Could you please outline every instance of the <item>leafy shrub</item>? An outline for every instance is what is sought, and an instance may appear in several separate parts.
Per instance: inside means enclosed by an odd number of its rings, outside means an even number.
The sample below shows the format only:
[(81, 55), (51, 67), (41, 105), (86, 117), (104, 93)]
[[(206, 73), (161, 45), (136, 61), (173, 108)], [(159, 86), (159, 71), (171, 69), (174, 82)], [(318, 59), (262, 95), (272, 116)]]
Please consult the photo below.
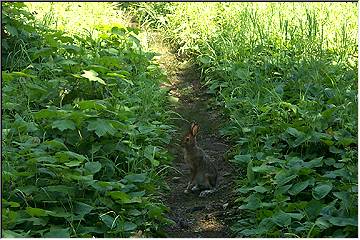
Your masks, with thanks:
[[(159, 172), (170, 163), (171, 157), (163, 147), (170, 142), (173, 127), (167, 124), (169, 115), (165, 100), (167, 92), (159, 87), (160, 83), (166, 79), (156, 64), (152, 63), (153, 53), (143, 51), (135, 33), (124, 27), (98, 26), (99, 36), (95, 38), (75, 36), (59, 30), (52, 30), (37, 24), (22, 3), (7, 3), (3, 9), (3, 15), (7, 18), (5, 29), (8, 35), (8, 54), (12, 55), (16, 49), (15, 45), (11, 45), (13, 39), (17, 38), (24, 43), (23, 50), (27, 57), (20, 57), (21, 64), (12, 64), (3, 61), (3, 93), (2, 158), (4, 191), (2, 197), (3, 237), (128, 237), (137, 233), (146, 236), (163, 236), (162, 226), (172, 222), (163, 216), (167, 209), (160, 201), (159, 192), (166, 187)], [(33, 26), (29, 27), (27, 22), (16, 21), (20, 15), (27, 17)], [(37, 39), (25, 37), (19, 33), (26, 30), (31, 36), (36, 35)]]
[(357, 237), (357, 96), (356, 86), (357, 74), (356, 3), (315, 3), (310, 5), (301, 3), (192, 3), (182, 4), (172, 3), (173, 10), (165, 16), (167, 24), (160, 29), (178, 51), (190, 57), (203, 73), (203, 82), (208, 88), (208, 94), (213, 98), (212, 103), (229, 121), (221, 131), (235, 142), (229, 158), (239, 168), (235, 203), (238, 207), (238, 215), (232, 227), (235, 236), (262, 237)]

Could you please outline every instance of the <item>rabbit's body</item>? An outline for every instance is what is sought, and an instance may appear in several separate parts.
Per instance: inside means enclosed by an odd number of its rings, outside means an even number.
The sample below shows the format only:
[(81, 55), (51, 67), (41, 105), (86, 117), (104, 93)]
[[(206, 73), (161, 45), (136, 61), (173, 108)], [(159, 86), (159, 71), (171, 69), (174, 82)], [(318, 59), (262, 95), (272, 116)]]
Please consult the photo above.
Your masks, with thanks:
[[(186, 134), (183, 141), (184, 153), (184, 158), (190, 167), (191, 174), (191, 178), (185, 191), (187, 193), (191, 189), (192, 191), (201, 190), (208, 190), (213, 188), (216, 186), (217, 180), (218, 175), (217, 170), (214, 165), (209, 159), (209, 158), (202, 149), (197, 146), (196, 139), (196, 134), (198, 133), (199, 125), (193, 123), (191, 126), (190, 132)], [(205, 191), (199, 194), (204, 195), (212, 191)]]

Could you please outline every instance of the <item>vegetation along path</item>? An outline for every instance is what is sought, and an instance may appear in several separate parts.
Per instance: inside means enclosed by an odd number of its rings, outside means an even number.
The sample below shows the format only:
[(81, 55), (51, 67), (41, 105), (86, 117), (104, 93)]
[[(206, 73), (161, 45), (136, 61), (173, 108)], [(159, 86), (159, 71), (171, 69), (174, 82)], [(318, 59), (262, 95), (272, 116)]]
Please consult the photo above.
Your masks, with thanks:
[[(173, 53), (165, 43), (159, 41), (160, 37), (157, 37), (156, 33), (149, 33), (151, 39), (149, 43), (151, 48), (160, 54), (158, 59), (159, 63), (168, 75), (170, 92), (174, 102), (177, 102), (175, 110), (180, 116), (174, 123), (180, 130), (169, 150), (176, 156), (173, 165), (174, 169), (168, 176), (167, 181), (171, 191), (165, 198), (166, 205), (170, 208), (169, 218), (173, 220), (176, 224), (167, 229), (168, 237), (225, 237), (229, 236), (229, 229), (226, 221), (229, 214), (229, 201), (232, 196), (231, 186), (232, 182), (232, 166), (224, 159), (224, 155), (229, 147), (225, 140), (220, 137), (218, 132), (221, 122), (219, 114), (215, 110), (210, 110), (207, 104), (207, 97), (205, 92), (200, 83), (200, 76), (189, 62), (182, 60), (177, 54)], [(190, 176), (190, 170), (183, 158), (183, 154), (180, 142), (183, 135), (193, 120), (200, 124), (200, 132), (197, 139), (199, 146), (203, 148), (217, 167), (219, 174), (218, 186), (216, 191), (208, 196), (203, 198), (194, 193), (183, 193)]]
[[(114, 3), (58, 2), (4, 2), (2, 6), (2, 161), (2, 237), (13, 238), (71, 238), (183, 237), (312, 238), (358, 238), (358, 37), (358, 3), (316, 3), (230, 2), (118, 2)], [(218, 169), (218, 185), (212, 193), (203, 198), (194, 193), (184, 193), (190, 174), (189, 167), (185, 162), (180, 142), (193, 121), (201, 125), (192, 129), (200, 145)], [(214, 176), (212, 167), (208, 177)]]

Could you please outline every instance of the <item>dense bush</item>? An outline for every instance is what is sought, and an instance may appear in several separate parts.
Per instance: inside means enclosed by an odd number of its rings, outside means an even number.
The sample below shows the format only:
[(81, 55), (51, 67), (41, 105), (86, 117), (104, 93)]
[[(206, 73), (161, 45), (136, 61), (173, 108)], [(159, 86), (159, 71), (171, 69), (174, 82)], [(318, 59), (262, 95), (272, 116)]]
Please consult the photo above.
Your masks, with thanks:
[[(2, 150), (3, 189), (2, 198), (2, 231), (4, 237), (126, 237), (136, 234), (147, 236), (163, 236), (162, 226), (171, 222), (163, 216), (167, 209), (160, 201), (159, 194), (165, 186), (160, 171), (168, 165), (171, 158), (164, 146), (170, 142), (173, 127), (168, 124), (169, 110), (165, 101), (167, 93), (159, 84), (166, 79), (156, 64), (152, 62), (153, 53), (143, 51), (135, 32), (123, 26), (97, 25), (93, 30), (98, 34), (71, 34), (65, 29), (72, 26), (63, 26), (65, 32), (40, 23), (28, 11), (24, 3), (2, 3), (3, 33), (2, 77), (3, 81)], [(76, 3), (68, 3), (69, 11)]]
[(158, 29), (179, 52), (190, 57), (203, 73), (203, 80), (213, 101), (213, 106), (220, 110), (229, 121), (222, 129), (223, 134), (230, 137), (235, 145), (230, 156), (234, 165), (238, 166), (237, 195), (238, 216), (232, 227), (235, 236), (266, 237), (357, 237), (357, 89), (357, 3), (172, 3), (170, 13), (153, 8), (156, 13), (164, 18), (166, 23)]

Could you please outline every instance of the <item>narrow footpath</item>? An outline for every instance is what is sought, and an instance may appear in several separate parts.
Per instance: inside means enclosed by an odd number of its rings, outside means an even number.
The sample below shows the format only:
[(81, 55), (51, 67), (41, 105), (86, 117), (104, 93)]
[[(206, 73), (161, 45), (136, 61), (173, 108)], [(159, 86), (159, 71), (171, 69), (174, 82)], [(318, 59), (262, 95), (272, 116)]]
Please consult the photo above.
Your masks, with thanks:
[[(224, 159), (224, 156), (229, 147), (228, 143), (220, 137), (218, 131), (221, 126), (221, 119), (219, 114), (208, 106), (208, 98), (205, 87), (202, 87), (200, 80), (200, 75), (194, 70), (193, 66), (178, 56), (162, 41), (160, 36), (155, 33), (148, 33), (149, 43), (151, 49), (161, 55), (157, 57), (157, 61), (167, 74), (169, 81), (170, 95), (179, 101), (174, 106), (174, 110), (179, 116), (174, 121), (174, 125), (178, 127), (178, 133), (175, 137), (175, 142), (169, 147), (169, 151), (176, 157), (173, 163), (174, 168), (166, 179), (171, 191), (164, 199), (164, 203), (170, 208), (169, 218), (173, 220), (176, 224), (167, 229), (167, 233), (168, 237), (178, 238), (185, 237), (204, 237), (208, 238), (225, 237), (230, 237), (230, 230), (227, 223), (231, 214), (231, 200), (234, 196), (231, 185), (233, 182), (234, 172), (229, 162)], [(188, 129), (191, 121), (195, 121), (200, 124), (200, 130), (197, 139), (198, 145), (209, 155), (210, 159), (214, 162), (219, 174), (219, 183), (217, 191), (206, 197), (202, 198), (193, 193), (185, 194), (184, 191), (190, 176), (190, 170), (183, 158), (183, 152), (180, 146), (180, 142), (183, 135)]]

